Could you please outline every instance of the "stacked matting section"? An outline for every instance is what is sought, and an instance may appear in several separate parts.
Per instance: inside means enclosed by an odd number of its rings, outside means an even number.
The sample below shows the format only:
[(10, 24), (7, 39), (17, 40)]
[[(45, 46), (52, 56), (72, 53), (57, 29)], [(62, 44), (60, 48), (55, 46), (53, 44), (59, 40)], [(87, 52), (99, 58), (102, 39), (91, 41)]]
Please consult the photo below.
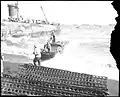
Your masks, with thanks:
[(107, 77), (97, 76), (82, 73), (72, 72), (64, 70), (57, 69), (40, 66), (33, 66), (29, 64), (24, 64), (24, 66), (20, 67), (18, 71), (14, 76), (7, 74), (3, 74), (3, 77), (1, 77), (1, 81), (2, 87), (1, 85), (2, 93), (2, 94), (11, 95), (24, 95), (29, 96), (33, 95), (40, 96), (107, 96), (109, 95), (107, 87)]

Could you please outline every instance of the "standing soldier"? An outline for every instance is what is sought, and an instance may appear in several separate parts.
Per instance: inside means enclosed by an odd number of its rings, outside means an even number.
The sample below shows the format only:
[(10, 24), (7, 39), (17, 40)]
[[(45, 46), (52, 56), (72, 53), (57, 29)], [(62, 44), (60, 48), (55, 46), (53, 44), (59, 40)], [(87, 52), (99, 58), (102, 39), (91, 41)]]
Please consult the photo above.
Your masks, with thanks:
[(48, 52), (52, 51), (51, 50), (51, 46), (49, 42), (51, 41), (48, 41), (47, 44), (44, 45), (44, 50)]
[(34, 50), (33, 55), (34, 53), (35, 57), (33, 61), (34, 65), (36, 66), (40, 66), (41, 64), (41, 51), (39, 50), (38, 49), (34, 44)]
[(51, 34), (50, 39), (51, 42), (52, 40), (52, 43), (55, 43), (56, 39), (55, 37), (54, 30)]

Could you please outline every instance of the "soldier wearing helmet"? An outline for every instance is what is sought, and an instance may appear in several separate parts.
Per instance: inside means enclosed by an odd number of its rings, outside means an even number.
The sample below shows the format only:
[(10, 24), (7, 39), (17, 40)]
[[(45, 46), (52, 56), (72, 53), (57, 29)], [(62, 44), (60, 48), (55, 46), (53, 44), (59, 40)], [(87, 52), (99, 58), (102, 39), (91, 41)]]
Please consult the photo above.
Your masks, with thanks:
[(51, 43), (55, 43), (56, 40), (55, 35), (53, 30), (50, 36), (50, 39)]
[(41, 50), (39, 49), (38, 48), (35, 44), (34, 46), (34, 50), (33, 55), (34, 53), (35, 57), (33, 61), (34, 65), (36, 66), (40, 66), (41, 64)]
[(47, 41), (47, 45), (46, 43), (44, 46), (45, 51), (50, 52), (51, 50), (51, 48), (50, 41)]

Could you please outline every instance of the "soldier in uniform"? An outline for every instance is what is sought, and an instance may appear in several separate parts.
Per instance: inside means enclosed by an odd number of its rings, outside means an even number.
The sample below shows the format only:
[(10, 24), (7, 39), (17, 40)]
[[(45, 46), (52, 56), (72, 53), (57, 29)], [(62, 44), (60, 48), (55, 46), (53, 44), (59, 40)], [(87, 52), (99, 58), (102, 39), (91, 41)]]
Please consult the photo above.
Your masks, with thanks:
[(52, 40), (52, 43), (55, 43), (56, 39), (55, 37), (54, 30), (51, 34), (50, 39), (51, 42)]
[(40, 66), (41, 64), (41, 50), (38, 50), (37, 46), (34, 45), (34, 50), (33, 55), (34, 53), (35, 57), (33, 61), (34, 65), (36, 66)]
[(44, 47), (45, 51), (50, 52), (51, 51), (51, 47), (50, 42), (49, 40), (45, 46), (44, 44)]

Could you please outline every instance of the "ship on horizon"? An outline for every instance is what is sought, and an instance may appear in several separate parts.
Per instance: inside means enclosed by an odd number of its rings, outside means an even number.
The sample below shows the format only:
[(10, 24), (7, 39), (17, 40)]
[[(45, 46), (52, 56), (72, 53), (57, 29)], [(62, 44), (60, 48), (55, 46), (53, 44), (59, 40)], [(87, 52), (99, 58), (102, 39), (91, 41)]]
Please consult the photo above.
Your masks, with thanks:
[[(19, 13), (19, 10), (18, 1), (14, 4), (9, 4), (7, 5), (8, 9), (9, 16), (7, 20), (5, 19), (3, 19), (1, 24), (6, 24), (10, 23), (10, 25), (15, 24), (22, 25), (25, 29), (30, 28), (32, 29), (33, 28), (36, 27), (40, 29), (40, 31), (36, 31), (36, 28), (34, 32), (33, 29), (32, 32), (30, 33), (36, 34), (34, 33), (38, 34), (38, 32), (40, 33), (44, 31), (47, 32), (53, 31), (55, 32), (59, 32), (61, 31), (60, 26), (60, 24), (58, 23), (52, 23), (48, 22), (48, 21), (45, 14), (43, 9), (41, 5), (40, 7), (41, 9), (45, 18), (45, 20), (37, 20), (31, 19), (33, 20), (28, 19), (24, 19)], [(22, 33), (25, 31), (18, 31), (20, 32), (16, 31), (12, 31), (14, 32), (9, 31), (7, 32), (10, 32), (11, 36), (13, 35), (13, 37), (16, 36), (21, 37), (26, 35), (26, 33)]]

